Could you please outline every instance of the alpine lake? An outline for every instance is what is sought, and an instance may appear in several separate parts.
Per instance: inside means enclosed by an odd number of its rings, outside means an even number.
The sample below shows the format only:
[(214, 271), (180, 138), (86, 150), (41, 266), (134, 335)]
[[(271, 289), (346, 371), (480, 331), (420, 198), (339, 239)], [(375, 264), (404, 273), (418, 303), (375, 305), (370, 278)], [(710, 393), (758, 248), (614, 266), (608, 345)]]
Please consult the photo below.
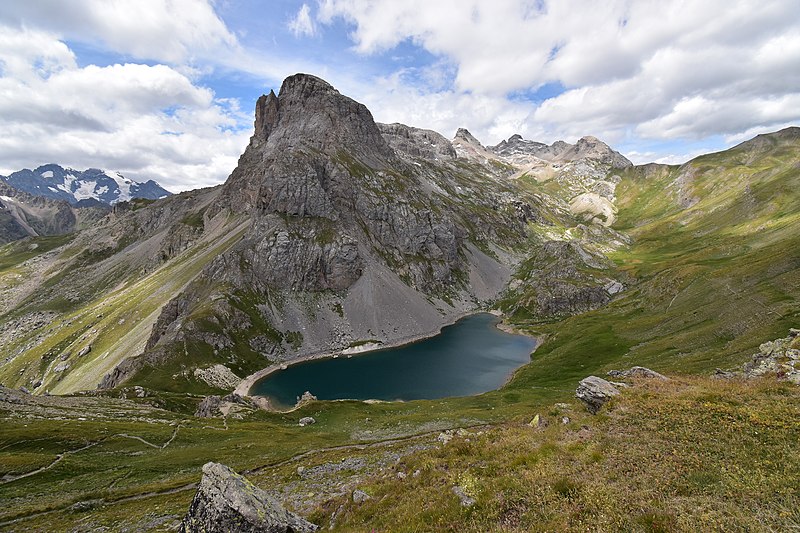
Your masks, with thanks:
[(444, 327), (438, 335), (398, 347), (374, 350), (348, 356), (333, 357), (302, 362), (271, 373), (255, 383), (250, 390), (249, 395), (267, 397), (273, 406), (284, 409), (293, 406), (305, 391), (309, 391), (320, 400), (336, 400), (340, 399), (402, 401), (474, 395), (500, 388), (516, 369), (529, 362), (537, 342), (535, 338), (504, 332), (497, 328), (499, 318), (487, 313), (480, 313), (463, 318), (451, 326)]

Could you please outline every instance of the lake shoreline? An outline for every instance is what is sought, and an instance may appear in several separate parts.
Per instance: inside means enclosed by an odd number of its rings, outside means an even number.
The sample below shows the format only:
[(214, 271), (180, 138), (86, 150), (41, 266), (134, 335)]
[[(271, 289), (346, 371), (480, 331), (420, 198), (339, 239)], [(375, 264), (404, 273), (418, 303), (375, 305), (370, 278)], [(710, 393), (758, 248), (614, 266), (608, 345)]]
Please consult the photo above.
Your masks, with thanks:
[(444, 328), (453, 325), (462, 319), (483, 311), (473, 311), (460, 313), (440, 326), (437, 330), (423, 334), (402, 338), (386, 344), (382, 344), (375, 348), (347, 352), (353, 347), (341, 350), (321, 352), (305, 355), (285, 362), (275, 363), (256, 372), (244, 378), (233, 392), (241, 397), (249, 396), (249, 392), (256, 382), (273, 373), (306, 362), (344, 356), (348, 357), (366, 355), (380, 350), (398, 348), (440, 335)]
[[(289, 361), (275, 363), (245, 377), (234, 390), (234, 394), (245, 397), (250, 396), (250, 391), (257, 382), (276, 372), (307, 362), (344, 357), (350, 358), (356, 356), (372, 354), (381, 351), (400, 348), (438, 336), (447, 328), (470, 316), (482, 314), (491, 314), (500, 320), (493, 326), (502, 332), (531, 338), (535, 341), (534, 350), (540, 345), (539, 338), (517, 330), (511, 326), (502, 322), (502, 314), (496, 311), (474, 310), (469, 312), (460, 313), (441, 325), (435, 330), (426, 333), (400, 339), (390, 343), (378, 345), (370, 344), (338, 350), (305, 355)], [(285, 413), (293, 411), (302, 406), (305, 402), (296, 405), (288, 409), (278, 409), (268, 401), (268, 411)], [(268, 399), (259, 395), (258, 398)]]

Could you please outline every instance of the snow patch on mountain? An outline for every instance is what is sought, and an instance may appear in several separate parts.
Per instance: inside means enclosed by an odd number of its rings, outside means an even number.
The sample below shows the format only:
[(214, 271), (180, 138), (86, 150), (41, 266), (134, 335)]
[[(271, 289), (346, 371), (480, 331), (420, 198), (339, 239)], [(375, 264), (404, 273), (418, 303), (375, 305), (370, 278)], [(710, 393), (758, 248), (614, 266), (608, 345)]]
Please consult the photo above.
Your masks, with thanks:
[(73, 205), (82, 200), (93, 199), (110, 206), (120, 202), (138, 198), (157, 200), (172, 194), (154, 181), (138, 182), (126, 177), (120, 173), (93, 168), (82, 171), (62, 167), (54, 163), (38, 167), (34, 170), (24, 169), (5, 177), (0, 176), (0, 180), (18, 189), (37, 196), (66, 201)]

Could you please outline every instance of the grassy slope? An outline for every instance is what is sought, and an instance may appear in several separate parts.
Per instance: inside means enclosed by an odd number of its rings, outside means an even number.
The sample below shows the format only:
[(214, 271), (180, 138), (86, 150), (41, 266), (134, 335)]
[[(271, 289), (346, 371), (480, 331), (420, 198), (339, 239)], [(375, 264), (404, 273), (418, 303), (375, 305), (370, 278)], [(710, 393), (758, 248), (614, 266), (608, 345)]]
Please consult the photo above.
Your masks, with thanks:
[[(240, 239), (246, 227), (246, 223), (231, 221), (222, 234), (203, 241), (144, 276), (115, 280), (113, 289), (64, 313), (46, 326), (44, 332), (34, 331), (32, 335), (21, 338), (17, 343), (22, 346), (34, 335), (43, 334), (44, 340), (0, 368), (0, 379), (8, 385), (26, 384), (31, 373), (37, 374), (41, 367), (45, 373), (42, 388), (60, 394), (95, 388), (105, 374), (111, 370), (126, 357), (141, 353), (162, 306), (181, 291), (215, 257)], [(8, 278), (9, 271), (28, 258), (27, 251), (14, 253), (10, 248), (6, 254), (6, 265), (0, 263), (0, 274)], [(52, 370), (60, 361), (59, 354), (70, 354), (69, 362), (71, 367), (67, 372), (57, 373)], [(81, 358), (74, 357), (80, 350), (89, 345), (93, 348), (91, 353)], [(47, 250), (55, 238), (49, 237), (39, 246)]]
[[(791, 530), (800, 526), (798, 483), (800, 476), (800, 459), (796, 453), (800, 429), (799, 388), (769, 380), (748, 383), (717, 381), (707, 378), (687, 378), (666, 383), (639, 383), (595, 418), (578, 406), (542, 413), (550, 423), (545, 429), (534, 429), (518, 419), (480, 434), (458, 436), (445, 446), (404, 459), (391, 471), (373, 478), (362, 486), (373, 498), (359, 507), (343, 498), (333, 500), (311, 517), (324, 525), (337, 506), (344, 505), (335, 531), (748, 531)], [(458, 485), (477, 502), (470, 508), (462, 507), (450, 488)], [(571, 417), (566, 426), (560, 423), (561, 416)], [(396, 471), (408, 474), (399, 480)]]
[[(774, 526), (796, 525), (798, 517), (789, 503), (797, 499), (797, 434), (796, 389), (768, 383), (741, 385), (685, 377), (669, 386), (632, 390), (608, 417), (593, 418), (573, 412), (571, 424), (535, 434), (519, 425), (537, 411), (547, 415), (554, 402), (570, 400), (577, 381), (589, 374), (640, 363), (668, 372), (703, 373), (740, 363), (763, 341), (785, 335), (787, 328), (798, 324), (798, 183), (800, 177), (787, 146), (770, 146), (760, 155), (745, 150), (705, 156), (682, 168), (671, 167), (647, 176), (640, 170), (628, 171), (617, 190), (621, 210), (616, 226), (634, 235), (634, 244), (612, 258), (637, 281), (606, 308), (552, 324), (519, 324), (548, 340), (505, 388), (477, 397), (376, 405), (347, 402), (314, 403), (291, 415), (260, 415), (246, 422), (231, 421), (227, 433), (203, 429), (209, 422), (190, 419), (168, 450), (158, 451), (129, 440), (103, 442), (41, 474), (0, 486), (0, 500), (13, 502), (4, 518), (56, 505), (51, 494), (58, 491), (60, 506), (101, 496), (108, 499), (174, 487), (196, 479), (200, 464), (208, 460), (223, 461), (238, 469), (253, 468), (309, 449), (480, 423), (512, 422), (476, 440), (412, 459), (406, 467), (424, 471), (419, 480), (404, 483), (376, 478), (369, 490), (380, 497), (361, 509), (349, 509), (341, 530), (397, 530), (400, 523), (416, 524), (418, 530), (449, 528), (453, 530), (585, 528), (586, 524), (603, 524), (605, 529), (671, 530), (704, 527), (759, 529), (756, 515)], [(5, 424), (0, 449), (10, 461), (30, 461), (25, 468), (49, 462), (58, 451), (101, 439), (103, 422), (28, 420)], [(86, 513), (59, 513), (64, 528), (82, 521), (132, 524), (144, 511), (182, 514), (192, 491), (103, 506)], [(478, 507), (462, 511), (448, 487), (466, 471), (461, 481), (478, 489)], [(687, 191), (703, 200), (688, 209), (681, 207), (671, 185), (681, 172), (696, 169)], [(154, 441), (165, 442), (174, 429), (165, 424), (129, 424), (127, 433), (152, 431)], [(300, 430), (295, 421), (306, 414), (316, 417), (318, 424)], [(113, 484), (106, 471), (110, 468), (126, 473), (128, 481)], [(572, 442), (582, 423), (590, 425), (590, 436)], [(72, 433), (79, 436), (50, 447), (36, 443), (59, 439)], [(47, 524), (53, 514), (23, 522), (26, 526)], [(421, 498), (434, 502), (431, 512), (419, 513)], [(108, 455), (122, 443), (124, 454)], [(325, 520), (321, 509), (315, 519)]]
[[(800, 174), (793, 155), (781, 143), (755, 155), (748, 149), (736, 149), (699, 158), (681, 168), (669, 167), (646, 177), (641, 169), (630, 170), (617, 189), (621, 213), (615, 227), (634, 236), (633, 245), (611, 256), (636, 282), (605, 308), (553, 324), (529, 325), (532, 330), (547, 335), (549, 340), (535, 353), (534, 363), (521, 371), (510, 389), (573, 383), (587, 374), (641, 363), (659, 370), (689, 373), (706, 372), (740, 363), (765, 340), (784, 336), (788, 328), (800, 323), (800, 199), (796, 192), (800, 186)], [(673, 184), (679, 175), (695, 171), (697, 177), (688, 188), (692, 195), (703, 199), (689, 209), (680, 207)]]

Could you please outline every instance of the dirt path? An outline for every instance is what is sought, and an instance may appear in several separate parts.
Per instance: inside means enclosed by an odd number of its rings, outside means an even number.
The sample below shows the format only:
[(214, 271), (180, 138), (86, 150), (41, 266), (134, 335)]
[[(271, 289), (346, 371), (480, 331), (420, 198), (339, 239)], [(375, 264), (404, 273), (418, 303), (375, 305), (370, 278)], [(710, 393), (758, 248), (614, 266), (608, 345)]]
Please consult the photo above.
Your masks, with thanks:
[(163, 450), (173, 442), (176, 437), (179, 430), (182, 426), (178, 424), (175, 428), (170, 438), (162, 445), (154, 444), (138, 436), (122, 433), (114, 434), (74, 450), (69, 450), (57, 455), (55, 460), (48, 465), (26, 473), (14, 476), (6, 476), (0, 481), (0, 485), (6, 484), (41, 473), (52, 468), (66, 457), (73, 454), (83, 451), (117, 437), (132, 439), (139, 441), (146, 445), (156, 449)]
[[(360, 450), (390, 446), (397, 443), (409, 442), (439, 434), (441, 430), (436, 430), (419, 434), (367, 443), (335, 446), (310, 450), (297, 454), (288, 458), (258, 466), (242, 471), (241, 474), (247, 476), (267, 470), (280, 467), (306, 458), (315, 455), (351, 449)], [(159, 491), (150, 491), (117, 499), (103, 499), (97, 500), (97, 504), (108, 505), (113, 505), (155, 497), (179, 493), (194, 489), (198, 486), (198, 482), (192, 482), (187, 484)], [(62, 511), (75, 503), (56, 508), (33, 513), (6, 521), (0, 522), (0, 527), (4, 527), (31, 519)], [(143, 439), (123, 434), (118, 434), (109, 437), (105, 440), (115, 437), (135, 438), (151, 446), (156, 446)], [(103, 441), (99, 441), (78, 449), (64, 454), (75, 453), (101, 443)], [(172, 442), (180, 426), (178, 426), (170, 439), (159, 448), (164, 449)], [(43, 469), (20, 476), (25, 477), (32, 475), (44, 469), (52, 467), (56, 462)], [(484, 425), (474, 427), (489, 427)]]

